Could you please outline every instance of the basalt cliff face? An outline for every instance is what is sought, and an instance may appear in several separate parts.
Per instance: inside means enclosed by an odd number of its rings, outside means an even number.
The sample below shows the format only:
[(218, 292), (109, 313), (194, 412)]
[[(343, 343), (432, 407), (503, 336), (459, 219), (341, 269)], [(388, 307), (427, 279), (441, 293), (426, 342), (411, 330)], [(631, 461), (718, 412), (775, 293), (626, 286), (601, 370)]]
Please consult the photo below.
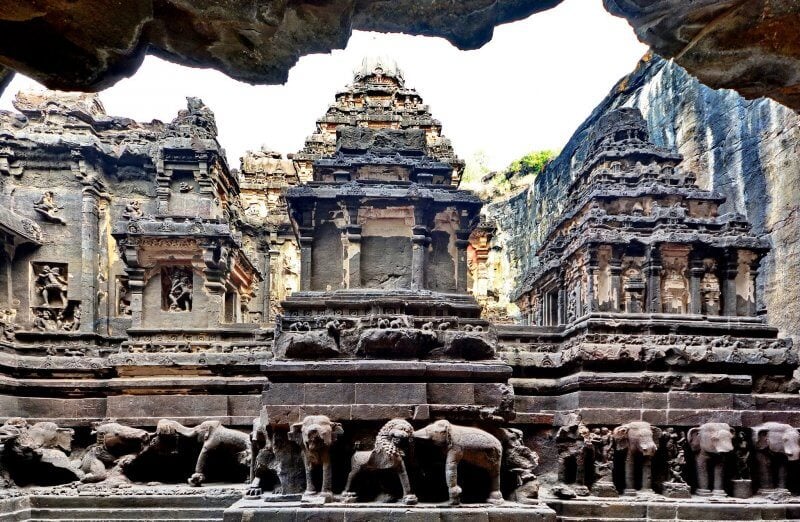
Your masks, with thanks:
[(510, 276), (501, 292), (513, 300), (517, 289), (537, 263), (535, 254), (553, 219), (563, 208), (569, 185), (586, 154), (587, 134), (600, 117), (611, 110), (626, 106), (639, 108), (647, 121), (653, 139), (657, 145), (676, 148), (684, 157), (682, 168), (697, 172), (699, 187), (718, 191), (728, 199), (719, 211), (743, 213), (752, 224), (756, 233), (769, 235), (774, 249), (764, 261), (758, 283), (764, 287), (764, 301), (758, 304), (760, 309), (766, 308), (769, 322), (796, 339), (800, 333), (800, 164), (800, 116), (786, 107), (767, 99), (747, 100), (733, 91), (710, 89), (672, 62), (648, 54), (631, 74), (620, 80), (577, 130), (561, 152), (529, 188), (488, 206), (487, 213), (496, 223), (495, 243), (503, 252), (496, 261)]

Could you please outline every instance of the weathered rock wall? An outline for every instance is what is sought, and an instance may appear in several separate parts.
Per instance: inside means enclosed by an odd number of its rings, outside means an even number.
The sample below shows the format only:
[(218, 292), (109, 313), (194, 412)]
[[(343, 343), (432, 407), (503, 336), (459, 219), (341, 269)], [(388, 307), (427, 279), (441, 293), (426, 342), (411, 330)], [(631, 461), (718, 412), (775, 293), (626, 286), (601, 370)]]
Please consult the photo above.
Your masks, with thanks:
[(800, 336), (800, 115), (785, 107), (768, 99), (746, 100), (733, 91), (709, 89), (679, 66), (655, 56), (646, 56), (632, 73), (617, 84), (578, 129), (559, 155), (526, 191), (507, 200), (489, 205), (488, 211), (497, 221), (499, 242), (505, 253), (510, 273), (508, 287), (519, 285), (536, 262), (535, 252), (551, 221), (563, 205), (568, 185), (585, 154), (585, 137), (598, 118), (607, 111), (622, 106), (634, 106), (641, 110), (648, 122), (653, 139), (659, 145), (677, 148), (684, 157), (683, 168), (695, 170), (701, 188), (714, 189), (728, 198), (720, 212), (737, 211), (745, 214), (757, 233), (769, 234), (774, 248), (763, 264), (759, 284), (765, 291), (759, 307), (767, 310), (769, 322), (797, 340)]

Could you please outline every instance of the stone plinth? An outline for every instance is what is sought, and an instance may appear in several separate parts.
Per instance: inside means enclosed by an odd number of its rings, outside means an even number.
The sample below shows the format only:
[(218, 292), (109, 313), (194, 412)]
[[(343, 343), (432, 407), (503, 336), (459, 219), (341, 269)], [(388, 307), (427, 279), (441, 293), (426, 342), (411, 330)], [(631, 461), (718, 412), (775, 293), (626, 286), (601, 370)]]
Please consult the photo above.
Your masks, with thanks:
[(412, 520), (420, 522), (478, 520), (492, 522), (554, 522), (556, 518), (555, 511), (544, 505), (525, 505), (508, 503), (498, 506), (483, 504), (467, 504), (459, 506), (450, 506), (438, 504), (421, 504), (414, 506), (405, 506), (401, 504), (327, 504), (323, 506), (298, 502), (266, 502), (260, 499), (244, 499), (239, 501), (224, 512), (224, 522), (292, 521), (307, 519), (318, 521), (331, 521)]

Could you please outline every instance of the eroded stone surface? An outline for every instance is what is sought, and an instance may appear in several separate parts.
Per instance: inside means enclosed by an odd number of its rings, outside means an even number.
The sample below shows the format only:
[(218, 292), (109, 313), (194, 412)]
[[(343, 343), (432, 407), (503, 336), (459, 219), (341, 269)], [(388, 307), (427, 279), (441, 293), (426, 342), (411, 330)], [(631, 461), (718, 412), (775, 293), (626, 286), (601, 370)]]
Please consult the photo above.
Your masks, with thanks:
[[(500, 2), (481, 0), (443, 4), (434, 3), (339, 0), (327, 3), (271, 1), (260, 5), (244, 2), (216, 6), (173, 0), (138, 0), (126, 3), (124, 9), (103, 9), (92, 3), (51, 1), (27, 5), (4, 2), (0, 24), (0, 62), (53, 88), (98, 90), (136, 71), (146, 51), (184, 65), (213, 67), (237, 79), (254, 83), (285, 83), (290, 67), (304, 54), (324, 52), (343, 47), (353, 29), (408, 33), (444, 37), (461, 49), (474, 49), (490, 41), (494, 27), (558, 5), (560, 0), (511, 0)], [(800, 103), (799, 47), (795, 35), (800, 9), (793, 0), (706, 0), (699, 2), (664, 0), (644, 4), (630, 0), (605, 0), (604, 4), (611, 13), (627, 18), (640, 39), (661, 55), (673, 58), (705, 83), (716, 88), (734, 88), (747, 97), (767, 96), (796, 109)]]
[(663, 0), (652, 2), (640, 2), (633, 0), (605, 0), (604, 4), (611, 13), (624, 17), (631, 23), (639, 39), (651, 46), (653, 51), (667, 58), (672, 58), (707, 85), (714, 88), (731, 88), (748, 98), (769, 97), (796, 110), (800, 105), (800, 43), (796, 36), (796, 28), (800, 22), (800, 6), (792, 0), (706, 0), (698, 2), (687, 2), (679, 0)]
[(463, 50), (477, 48), (490, 40), (495, 26), (519, 19), (557, 4), (558, 0), (501, 1), (475, 0), (448, 4), (386, 1), (357, 2), (342, 0), (323, 3), (278, 1), (199, 4), (180, 0), (135, 0), (118, 9), (109, 9), (102, 3), (43, 2), (23, 5), (9, 0), (2, 3), (0, 25), (0, 62), (52, 88), (94, 90), (103, 88), (132, 73), (139, 67), (145, 51), (185, 65), (213, 67), (239, 80), (256, 83), (282, 83), (300, 56), (344, 47), (353, 29), (402, 32), (444, 37)]

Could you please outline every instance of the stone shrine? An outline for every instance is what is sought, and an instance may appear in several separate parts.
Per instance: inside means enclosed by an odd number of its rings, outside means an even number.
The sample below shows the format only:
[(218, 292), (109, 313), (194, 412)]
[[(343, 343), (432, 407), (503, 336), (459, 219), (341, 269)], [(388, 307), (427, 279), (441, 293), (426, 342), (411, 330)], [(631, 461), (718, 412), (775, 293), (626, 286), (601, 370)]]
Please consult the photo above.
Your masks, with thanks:
[(402, 72), (390, 59), (364, 61), (299, 153), (285, 156), (265, 148), (245, 155), (239, 172), (229, 169), (211, 110), (194, 97), (172, 122), (140, 123), (106, 114), (96, 95), (19, 93), (14, 112), (0, 112), (0, 227), (5, 248), (0, 256), (0, 403), (4, 406), (0, 436), (0, 518), (12, 520), (103, 517), (261, 520), (312, 517), (323, 520), (479, 517), (500, 520), (800, 518), (800, 488), (795, 471), (800, 455), (796, 349), (765, 321), (757, 276), (770, 242), (754, 234), (743, 215), (720, 212), (723, 196), (701, 189), (676, 152), (655, 146), (638, 109), (609, 110), (588, 135), (586, 159), (578, 166), (566, 201), (514, 296), (522, 313), (515, 325), (484, 316), (491, 284), (485, 266), (495, 226), (481, 217), (482, 200), (459, 187), (463, 164), (416, 91), (405, 86)]

